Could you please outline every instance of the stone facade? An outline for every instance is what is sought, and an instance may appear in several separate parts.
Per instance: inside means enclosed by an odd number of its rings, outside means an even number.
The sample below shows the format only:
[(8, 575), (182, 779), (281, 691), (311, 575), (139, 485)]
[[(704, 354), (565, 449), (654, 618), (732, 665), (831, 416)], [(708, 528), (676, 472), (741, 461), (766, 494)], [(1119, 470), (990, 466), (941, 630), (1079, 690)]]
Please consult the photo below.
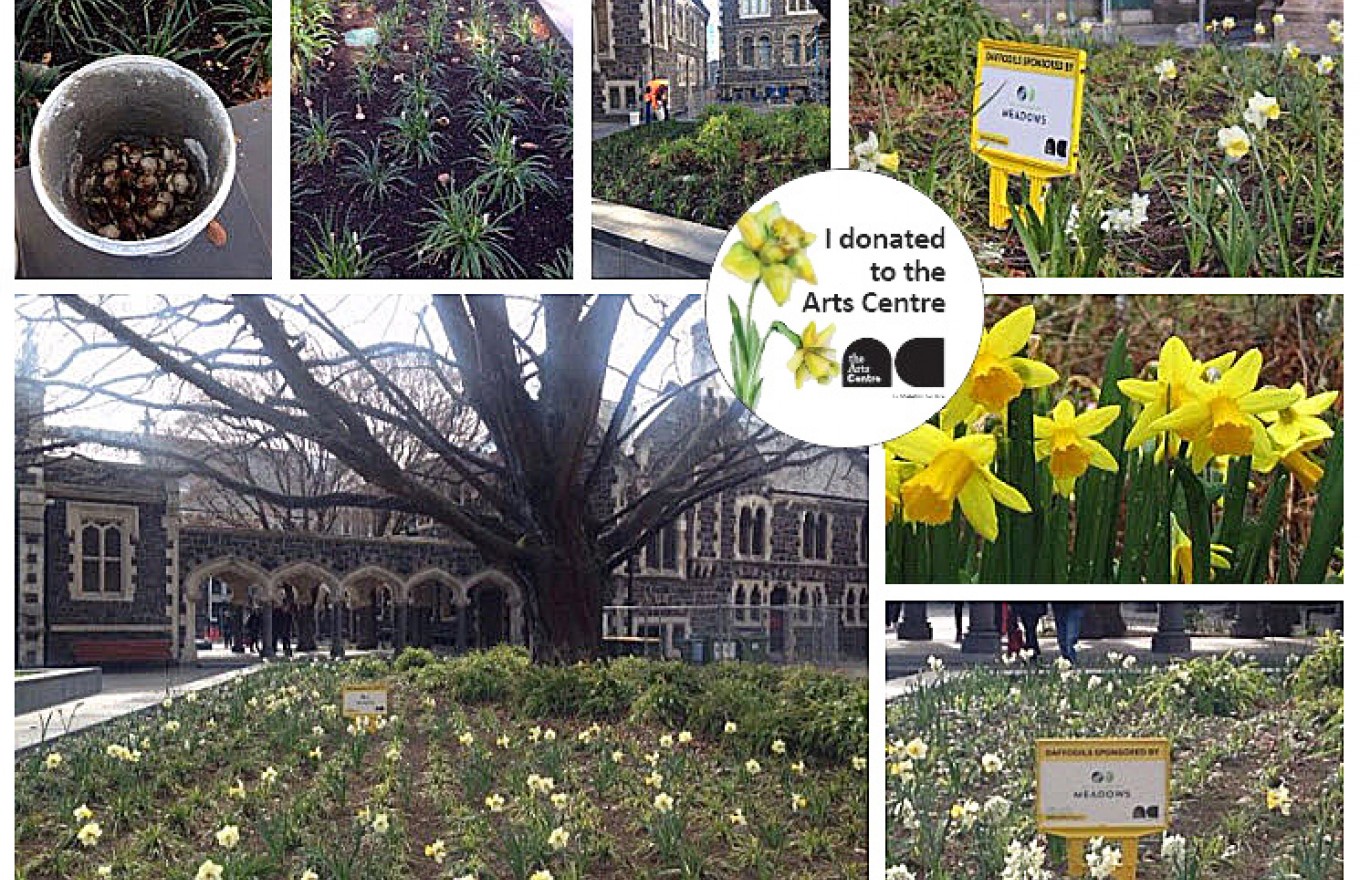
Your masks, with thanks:
[(707, 27), (710, 13), (702, 0), (593, 0), (592, 43), (592, 70), (593, 118), (600, 119), (627, 119), (631, 112), (639, 112), (644, 84), (654, 76), (670, 79), (669, 107), (674, 117), (694, 116), (703, 107), (707, 85)]
[[(432, 532), (422, 536), (356, 537), (295, 531), (242, 529), (196, 524), (179, 506), (185, 482), (149, 465), (94, 460), (77, 455), (22, 455), (16, 462), (18, 529), (16, 536), (18, 634), (15, 663), (20, 667), (73, 665), (79, 645), (147, 640), (166, 643), (178, 662), (196, 660), (198, 641), (208, 632), (228, 630), (239, 647), (250, 608), (289, 607), (299, 648), (312, 649), (336, 632), (356, 647), (424, 645), (456, 650), (527, 640), (521, 588), (512, 576), (487, 564), (470, 544)], [(867, 455), (861, 451), (836, 451), (811, 466), (755, 479), (707, 498), (651, 538), (617, 574), (606, 626), (609, 634), (653, 637), (672, 656), (693, 636), (760, 636), (776, 658), (828, 662), (867, 656), (868, 590)], [(695, 428), (727, 404), (711, 382), (680, 397), (635, 440), (633, 454), (618, 463), (611, 486), (593, 501), (597, 517), (647, 490), (653, 469)], [(20, 449), (39, 448), (40, 419), (16, 435)], [(271, 643), (272, 614), (261, 614), (264, 642)]]
[(726, 102), (781, 103), (827, 100), (826, 73), (829, 68), (829, 25), (810, 0), (721, 0), (719, 100)]

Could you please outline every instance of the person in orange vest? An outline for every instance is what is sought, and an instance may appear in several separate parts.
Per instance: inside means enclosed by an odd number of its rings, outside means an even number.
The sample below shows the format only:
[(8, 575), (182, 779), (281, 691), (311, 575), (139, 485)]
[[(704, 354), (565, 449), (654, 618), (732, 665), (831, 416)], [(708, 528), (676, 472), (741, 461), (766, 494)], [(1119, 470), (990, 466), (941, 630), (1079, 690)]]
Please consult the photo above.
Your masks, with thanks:
[(644, 125), (649, 124), (653, 121), (655, 114), (655, 107), (654, 105), (656, 80), (652, 80), (646, 84), (642, 96), (642, 120)]

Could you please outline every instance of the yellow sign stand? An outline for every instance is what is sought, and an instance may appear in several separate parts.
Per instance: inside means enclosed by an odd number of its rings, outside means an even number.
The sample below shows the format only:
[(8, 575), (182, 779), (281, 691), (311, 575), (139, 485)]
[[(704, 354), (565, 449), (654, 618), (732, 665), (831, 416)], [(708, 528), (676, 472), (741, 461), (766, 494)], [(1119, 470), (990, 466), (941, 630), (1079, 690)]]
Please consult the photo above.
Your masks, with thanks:
[(343, 717), (351, 719), (361, 719), (370, 720), (387, 715), (390, 709), (390, 693), (388, 685), (384, 681), (343, 685), (341, 707)]
[(1068, 876), (1075, 878), (1087, 876), (1086, 850), (1092, 838), (1099, 837), (1119, 845), (1122, 859), (1114, 875), (1117, 880), (1136, 880), (1139, 837), (1169, 829), (1171, 762), (1171, 742), (1165, 738), (1098, 738), (1094, 739), (1036, 739), (1036, 824), (1039, 831), (1066, 839)]
[(1012, 214), (1008, 196), (1009, 176), (1022, 174), (1029, 178), (1029, 203), (1042, 219), (1047, 185), (1054, 178), (1076, 173), (1086, 69), (1085, 50), (986, 39), (979, 41), (970, 141), (970, 149), (989, 165), (989, 224), (994, 228), (1004, 228)]

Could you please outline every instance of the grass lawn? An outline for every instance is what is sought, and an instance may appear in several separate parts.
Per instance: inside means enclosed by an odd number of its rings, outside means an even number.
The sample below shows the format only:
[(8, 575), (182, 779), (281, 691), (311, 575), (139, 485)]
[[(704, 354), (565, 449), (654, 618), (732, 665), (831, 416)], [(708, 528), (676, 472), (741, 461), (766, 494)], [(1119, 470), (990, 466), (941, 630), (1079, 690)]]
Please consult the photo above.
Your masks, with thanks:
[[(862, 878), (866, 867), (866, 685), (834, 674), (760, 666), (693, 667), (634, 659), (565, 668), (531, 666), (523, 654), (502, 649), (445, 661), (415, 651), (395, 665), (375, 660), (273, 666), (218, 688), (178, 698), (157, 712), (105, 726), (29, 753), (16, 761), (17, 877), (85, 879), (107, 864), (117, 878), (193, 878), (207, 859), (223, 868), (223, 878), (298, 878), (311, 869), (321, 878), (628, 878), (645, 876), (823, 878)], [(345, 681), (389, 680), (394, 714), (382, 727), (366, 731), (338, 715), (339, 688)]]

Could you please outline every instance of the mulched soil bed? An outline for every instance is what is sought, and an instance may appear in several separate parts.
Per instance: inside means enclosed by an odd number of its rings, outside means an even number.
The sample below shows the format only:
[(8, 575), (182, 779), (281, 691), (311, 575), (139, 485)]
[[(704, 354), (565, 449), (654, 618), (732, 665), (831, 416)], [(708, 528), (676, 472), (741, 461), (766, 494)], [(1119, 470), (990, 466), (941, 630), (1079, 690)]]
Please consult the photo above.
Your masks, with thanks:
[[(373, 96), (356, 101), (354, 72), (369, 49), (347, 47), (344, 32), (373, 26), (380, 15), (398, 4), (384, 0), (375, 4), (342, 3), (333, 8), (336, 41), (306, 93), (293, 93), (294, 140), (300, 115), (338, 115), (341, 146), (330, 161), (302, 166), (292, 163), (292, 244), (294, 275), (302, 274), (310, 242), (321, 230), (354, 232), (374, 256), (373, 277), (446, 278), (451, 274), (447, 259), (421, 262), (415, 256), (421, 228), (415, 222), (421, 209), (450, 186), (465, 187), (478, 173), (479, 140), (466, 119), (466, 109), (479, 92), (472, 74), (472, 49), (462, 37), (466, 7), (452, 3), (444, 42), (431, 83), (436, 100), (434, 113), (438, 157), (421, 167), (409, 161), (394, 195), (366, 203), (338, 170), (347, 158), (379, 149), (387, 153), (392, 149), (392, 118), (401, 114), (401, 90), (425, 48), (424, 29), (431, 5), (423, 0), (410, 1), (404, 29), (393, 42), (390, 62), (377, 68)], [(531, 194), (526, 205), (505, 217), (508, 234), (504, 244), (520, 267), (515, 277), (540, 277), (571, 243), (571, 144), (561, 140), (564, 115), (569, 132), (570, 96), (565, 107), (547, 90), (533, 46), (519, 47), (509, 33), (510, 11), (498, 0), (489, 4), (510, 74), (506, 97), (524, 111), (524, 121), (512, 127), (521, 155), (543, 156), (557, 191)], [(538, 16), (537, 38), (565, 45), (533, 0), (522, 4)], [(570, 47), (559, 49), (559, 61), (570, 71)]]

